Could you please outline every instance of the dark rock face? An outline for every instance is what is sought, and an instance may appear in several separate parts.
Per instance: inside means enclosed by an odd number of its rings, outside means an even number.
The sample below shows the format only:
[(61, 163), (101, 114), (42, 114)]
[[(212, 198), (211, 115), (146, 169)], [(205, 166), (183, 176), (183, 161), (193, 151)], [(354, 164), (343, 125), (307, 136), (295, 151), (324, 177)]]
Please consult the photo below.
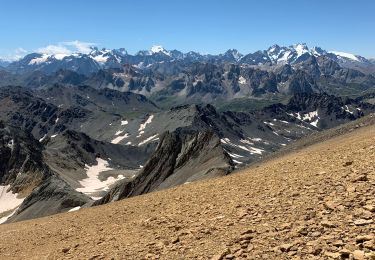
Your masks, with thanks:
[(82, 206), (92, 201), (89, 197), (72, 189), (66, 182), (55, 176), (52, 176), (44, 180), (43, 184), (33, 190), (31, 194), (26, 198), (18, 209), (15, 215), (10, 218), (7, 222), (14, 222), (33, 218), (42, 217), (67, 211), (72, 208)]
[(264, 110), (273, 113), (279, 114), (283, 113), (294, 116), (303, 120), (303, 115), (306, 115), (306, 122), (312, 123), (310, 122), (317, 120), (316, 126), (322, 129), (326, 129), (334, 127), (347, 122), (355, 120), (374, 111), (375, 106), (361, 101), (361, 99), (353, 100), (355, 99), (336, 97), (332, 95), (324, 94), (311, 94), (301, 93), (293, 96), (289, 101), (287, 105), (283, 105), (279, 104), (268, 107)]
[(37, 141), (33, 137), (29, 132), (26, 132), (16, 128), (7, 126), (2, 122), (0, 120), (0, 184), (5, 185), (10, 185), (13, 192), (18, 193), (22, 192), (26, 194), (43, 182), (45, 178), (51, 175), (50, 171), (43, 161), (42, 150), (42, 145)]
[(48, 164), (54, 165), (53, 169), (57, 170), (61, 164), (65, 163), (65, 167), (71, 167), (71, 172), (74, 172), (74, 169), (78, 167), (83, 169), (85, 164), (92, 165), (96, 163), (96, 158), (99, 157), (103, 159), (110, 159), (110, 165), (116, 168), (123, 169), (138, 169), (139, 165), (143, 165), (154, 151), (155, 147), (154, 145), (138, 147), (139, 146), (132, 146), (118, 145), (106, 142), (96, 140), (83, 133), (71, 130), (66, 130), (58, 136), (50, 139), (46, 140), (44, 155)]
[(143, 111), (147, 112), (154, 111), (158, 111), (159, 109), (156, 105), (144, 96), (129, 92), (122, 92), (106, 88), (102, 89), (97, 89), (84, 85), (80, 85), (76, 87), (68, 87), (57, 84), (46, 89), (42, 89), (34, 91), (34, 95), (50, 102), (56, 106), (73, 107), (80, 107), (91, 111), (98, 110), (114, 113), (119, 113), (128, 112), (129, 110), (136, 111)]
[(221, 146), (219, 138), (211, 132), (197, 132), (189, 130), (179, 129), (171, 133), (168, 132), (164, 134), (156, 150), (139, 174), (133, 181), (127, 182), (120, 182), (113, 188), (100, 200), (95, 202), (94, 205), (104, 204), (109, 202), (158, 190), (175, 186), (183, 183), (216, 176), (227, 175), (233, 168), (233, 163), (229, 156), (225, 153)]

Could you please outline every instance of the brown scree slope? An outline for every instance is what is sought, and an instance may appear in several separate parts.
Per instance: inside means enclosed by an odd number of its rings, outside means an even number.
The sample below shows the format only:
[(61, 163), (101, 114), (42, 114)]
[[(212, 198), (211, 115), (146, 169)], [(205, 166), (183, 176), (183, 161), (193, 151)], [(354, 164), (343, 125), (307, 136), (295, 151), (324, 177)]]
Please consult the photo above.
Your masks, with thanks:
[(237, 258), (262, 259), (327, 259), (332, 258), (375, 259), (375, 126), (371, 125), (351, 132), (268, 161), (229, 176), (180, 186), (172, 189), (152, 193), (101, 206), (39, 219), (0, 226), (0, 259), (172, 259), (233, 259)]

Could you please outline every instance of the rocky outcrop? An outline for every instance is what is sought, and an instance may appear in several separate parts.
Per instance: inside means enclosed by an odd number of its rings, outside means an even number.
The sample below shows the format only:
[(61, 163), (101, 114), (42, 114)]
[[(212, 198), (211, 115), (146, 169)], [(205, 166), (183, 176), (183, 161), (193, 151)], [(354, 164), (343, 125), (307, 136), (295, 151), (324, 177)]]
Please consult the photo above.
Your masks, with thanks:
[(37, 186), (42, 183), (43, 179), (51, 175), (50, 171), (43, 161), (42, 146), (30, 133), (10, 126), (5, 125), (5, 123), (0, 121), (0, 185), (10, 185), (12, 191), (16, 193), (22, 193), (26, 195), (30, 192)]
[(94, 205), (98, 205), (150, 192), (175, 186), (184, 183), (217, 176), (227, 175), (233, 168), (233, 162), (221, 146), (220, 139), (211, 131), (198, 132), (185, 129), (178, 129), (174, 132), (168, 132), (163, 135), (155, 152), (135, 179), (131, 181), (124, 181), (120, 182), (114, 187), (100, 200), (95, 202)]
[(35, 218), (42, 217), (67, 211), (73, 208), (83, 206), (83, 205), (92, 201), (88, 196), (76, 191), (65, 182), (56, 176), (52, 176), (43, 181), (42, 185), (37, 188), (25, 199), (16, 212), (7, 222), (13, 222)]

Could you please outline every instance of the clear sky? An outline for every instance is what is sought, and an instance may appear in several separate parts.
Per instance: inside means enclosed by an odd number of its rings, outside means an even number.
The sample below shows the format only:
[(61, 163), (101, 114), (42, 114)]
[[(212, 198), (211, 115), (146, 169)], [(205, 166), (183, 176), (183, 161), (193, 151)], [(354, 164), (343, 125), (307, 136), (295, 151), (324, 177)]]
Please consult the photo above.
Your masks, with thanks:
[(319, 46), (327, 50), (343, 51), (375, 58), (375, 0), (369, 0), (215, 0), (105, 0), (0, 0), (0, 57), (8, 57), (18, 55), (51, 45), (61, 47), (66, 42), (76, 41), (94, 43), (100, 47), (115, 48), (124, 47), (131, 53), (144, 49), (149, 49), (153, 44), (161, 45), (168, 49), (177, 49), (183, 51), (196, 51), (215, 54), (234, 47), (244, 54), (266, 48), (273, 44), (288, 45), (305, 41), (310, 47)]

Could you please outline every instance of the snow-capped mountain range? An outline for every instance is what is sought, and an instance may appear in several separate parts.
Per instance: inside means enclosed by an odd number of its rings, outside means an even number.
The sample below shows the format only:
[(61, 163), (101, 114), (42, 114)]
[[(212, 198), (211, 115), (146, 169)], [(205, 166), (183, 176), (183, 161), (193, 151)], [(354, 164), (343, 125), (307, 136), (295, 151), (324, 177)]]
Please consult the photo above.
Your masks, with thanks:
[(0, 66), (6, 67), (10, 71), (20, 73), (38, 70), (48, 73), (52, 73), (62, 69), (67, 69), (84, 74), (89, 74), (104, 68), (117, 68), (121, 67), (125, 64), (130, 64), (142, 68), (157, 63), (180, 61), (191, 62), (216, 62), (220, 63), (225, 62), (248, 65), (266, 65), (289, 64), (296, 64), (304, 61), (312, 57), (317, 57), (324, 56), (345, 66), (352, 67), (374, 66), (374, 61), (365, 58), (358, 55), (336, 51), (326, 51), (319, 47), (310, 48), (305, 44), (297, 44), (286, 47), (274, 45), (266, 50), (251, 53), (244, 55), (233, 49), (229, 50), (223, 54), (213, 55), (194, 52), (183, 53), (177, 50), (167, 50), (161, 46), (152, 46), (150, 50), (140, 51), (133, 55), (129, 54), (124, 48), (110, 50), (105, 48), (99, 49), (95, 47), (91, 47), (91, 51), (87, 53), (60, 54), (34, 53), (29, 54), (20, 60), (9, 63), (4, 61), (0, 62)]

